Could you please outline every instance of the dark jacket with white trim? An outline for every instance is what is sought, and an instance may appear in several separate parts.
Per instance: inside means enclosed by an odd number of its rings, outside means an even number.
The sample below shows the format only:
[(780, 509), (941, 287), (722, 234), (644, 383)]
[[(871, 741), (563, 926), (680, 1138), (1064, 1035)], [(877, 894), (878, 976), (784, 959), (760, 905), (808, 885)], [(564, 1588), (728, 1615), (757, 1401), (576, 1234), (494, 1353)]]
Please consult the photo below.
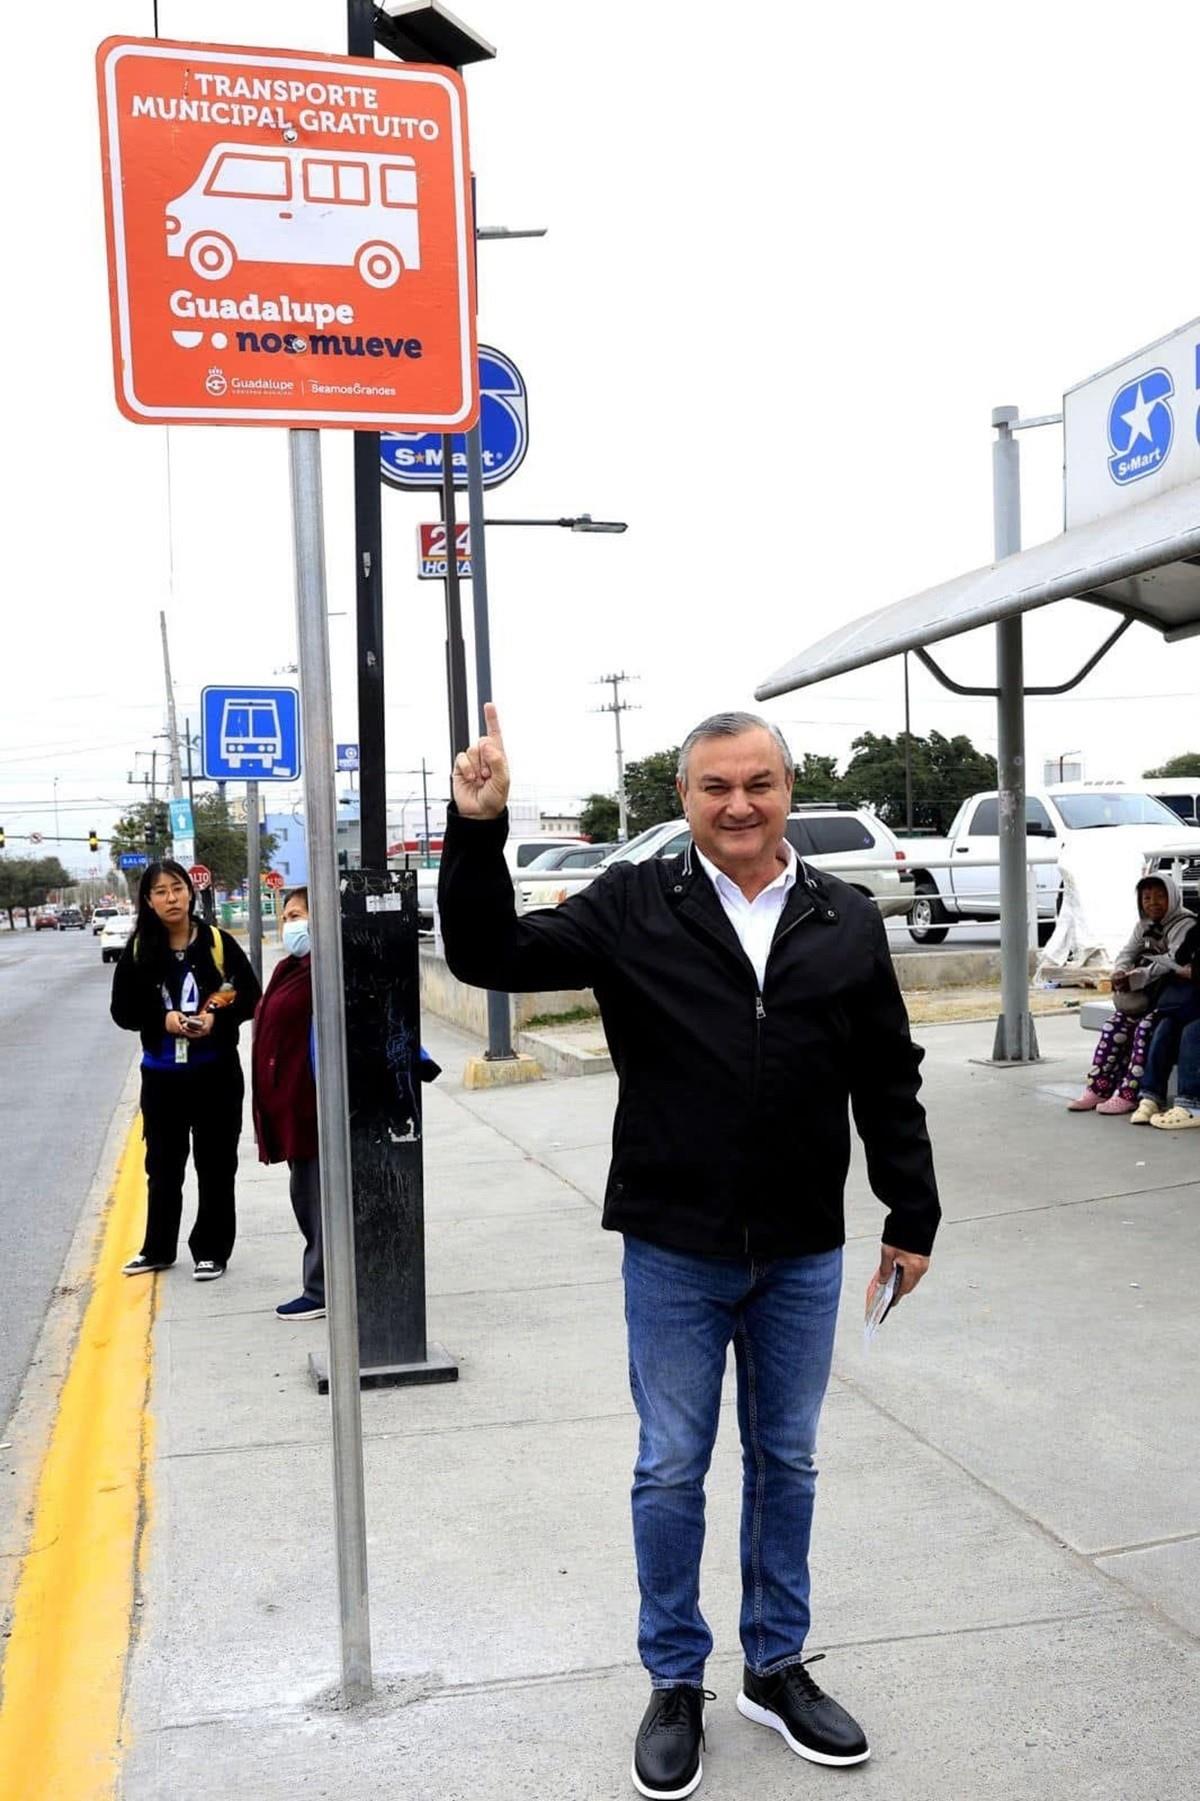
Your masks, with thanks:
[(913, 1044), (877, 907), (838, 879), (800, 863), (775, 935), (762, 988), (715, 891), (690, 848), (682, 857), (616, 865), (554, 909), (517, 918), (512, 882), (502, 855), (509, 822), (468, 820), (450, 809), (439, 879), (439, 908), (447, 961), (456, 977), (475, 986), (519, 992), (593, 988), (620, 1084), (602, 1224), (665, 1246), (707, 1255), (770, 1257), (819, 1253), (844, 1242), (843, 1194), (850, 1153), (848, 1105), (865, 1148), (871, 1187), (888, 1210), (882, 1236), (891, 1245), (927, 1255), (940, 1217), (930, 1146), (918, 1093), (921, 1050)]

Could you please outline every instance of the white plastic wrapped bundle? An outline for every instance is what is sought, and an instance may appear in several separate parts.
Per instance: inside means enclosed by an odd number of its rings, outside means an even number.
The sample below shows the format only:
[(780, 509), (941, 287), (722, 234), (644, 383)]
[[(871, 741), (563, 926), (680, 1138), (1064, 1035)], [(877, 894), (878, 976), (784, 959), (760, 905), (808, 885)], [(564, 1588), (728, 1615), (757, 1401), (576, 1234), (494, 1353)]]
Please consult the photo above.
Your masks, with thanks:
[(1043, 981), (1068, 981), (1085, 973), (1093, 981), (1106, 974), (1136, 924), (1137, 909), (1136, 887), (1146, 861), (1142, 847), (1129, 843), (1123, 831), (1100, 829), (1073, 833), (1067, 840), (1059, 862), (1062, 879), (1062, 904), (1055, 932), (1043, 951), (1035, 979)]

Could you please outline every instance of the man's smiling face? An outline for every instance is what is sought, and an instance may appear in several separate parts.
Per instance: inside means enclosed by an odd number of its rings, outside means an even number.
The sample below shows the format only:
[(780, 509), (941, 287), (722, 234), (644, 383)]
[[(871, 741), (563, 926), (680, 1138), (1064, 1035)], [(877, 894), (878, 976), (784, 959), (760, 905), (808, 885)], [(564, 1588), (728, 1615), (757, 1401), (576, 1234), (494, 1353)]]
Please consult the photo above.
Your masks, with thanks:
[(744, 872), (772, 864), (782, 840), (791, 800), (791, 783), (779, 745), (770, 732), (760, 727), (736, 735), (701, 738), (690, 750), (685, 782), (677, 785), (696, 847), (734, 881)]

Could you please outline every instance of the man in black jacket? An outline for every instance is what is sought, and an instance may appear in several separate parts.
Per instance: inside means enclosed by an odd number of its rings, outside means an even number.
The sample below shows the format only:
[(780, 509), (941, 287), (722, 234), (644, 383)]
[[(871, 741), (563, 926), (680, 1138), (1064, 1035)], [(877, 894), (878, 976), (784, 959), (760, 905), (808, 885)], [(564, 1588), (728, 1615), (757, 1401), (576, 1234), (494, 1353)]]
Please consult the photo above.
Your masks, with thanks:
[(862, 1728), (812, 1680), (802, 1657), (809, 1621), (808, 1551), (815, 1482), (815, 1432), (831, 1363), (844, 1242), (843, 1192), (849, 1157), (848, 1104), (865, 1147), (871, 1184), (886, 1209), (879, 1277), (899, 1269), (897, 1297), (910, 1293), (925, 1272), (940, 1213), (919, 1091), (920, 1051), (912, 1044), (879, 913), (870, 899), (800, 863), (784, 835), (793, 782), (792, 756), (777, 729), (746, 713), (714, 715), (686, 738), (677, 783), (694, 842), (681, 858), (618, 864), (557, 908), (518, 920), (504, 856), (508, 769), (495, 708), (486, 708), (488, 734), (457, 760), (438, 890), (447, 961), (460, 980), (499, 991), (593, 987), (620, 1082), (603, 1224), (622, 1233), (631, 1383), (641, 1428), (633, 1491), (633, 1522), (640, 1591), (639, 1649), (653, 1689), (634, 1744), (633, 1783), (647, 1797), (685, 1797), (700, 1784), (705, 1661), (713, 1642), (698, 1605), (706, 1474), (715, 1440), (726, 1351), (735, 1345), (743, 1467), (741, 1639), (746, 1660), (739, 1711), (777, 1731), (794, 1752), (820, 1764), (853, 1765), (869, 1755)]

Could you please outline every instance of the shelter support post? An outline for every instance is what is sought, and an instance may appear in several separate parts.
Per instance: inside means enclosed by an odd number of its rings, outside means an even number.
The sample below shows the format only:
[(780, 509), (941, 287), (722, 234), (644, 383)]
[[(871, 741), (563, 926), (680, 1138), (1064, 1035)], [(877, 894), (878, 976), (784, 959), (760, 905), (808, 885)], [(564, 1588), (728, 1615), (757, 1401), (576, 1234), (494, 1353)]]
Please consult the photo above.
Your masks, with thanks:
[[(999, 855), (1001, 944), (1001, 1006), (993, 1049), (993, 1061), (1010, 1064), (1037, 1061), (1039, 1052), (1029, 1002), (1025, 741), (1024, 731), (1023, 627), (1019, 614), (997, 623)], [(994, 409), (991, 421), (998, 432), (993, 448), (994, 550), (998, 561), (1017, 553), (1021, 545), (1019, 444), (1012, 431), (1020, 411), (1012, 406)]]

